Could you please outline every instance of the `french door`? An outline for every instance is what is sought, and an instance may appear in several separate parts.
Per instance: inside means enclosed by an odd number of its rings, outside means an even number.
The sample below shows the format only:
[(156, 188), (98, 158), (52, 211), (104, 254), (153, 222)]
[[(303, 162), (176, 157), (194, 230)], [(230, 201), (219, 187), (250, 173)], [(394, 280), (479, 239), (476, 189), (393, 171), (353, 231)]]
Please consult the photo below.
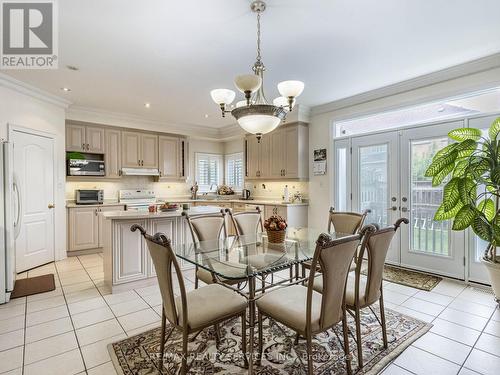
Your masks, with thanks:
[[(335, 165), (335, 188), (339, 191), (346, 191), (345, 195), (335, 194), (335, 206), (343, 206), (354, 211), (370, 210), (365, 223), (375, 223), (381, 227), (392, 224), (401, 216), (409, 220), (409, 225), (402, 225), (401, 230), (393, 241), (387, 257), (389, 263), (463, 279), (465, 278), (464, 248), (465, 236), (463, 232), (451, 231), (451, 223), (434, 221), (433, 216), (442, 199), (442, 187), (432, 187), (431, 179), (425, 177), (424, 173), (436, 151), (448, 143), (447, 134), (451, 129), (464, 126), (463, 120), (434, 125), (388, 132), (335, 141), (334, 152), (337, 157), (349, 148), (344, 166), (339, 159)], [(343, 182), (342, 167), (346, 171), (350, 169), (350, 176), (345, 172), (346, 179), (350, 177), (350, 183)]]

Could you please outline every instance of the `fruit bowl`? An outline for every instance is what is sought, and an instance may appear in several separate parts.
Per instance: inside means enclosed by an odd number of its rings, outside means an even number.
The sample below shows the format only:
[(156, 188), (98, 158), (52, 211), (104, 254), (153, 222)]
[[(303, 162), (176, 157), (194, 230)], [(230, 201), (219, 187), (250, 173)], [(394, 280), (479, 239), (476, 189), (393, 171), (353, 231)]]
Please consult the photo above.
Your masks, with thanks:
[(167, 203), (162, 204), (159, 208), (161, 212), (165, 212), (174, 211), (178, 209), (179, 207), (180, 206), (176, 203), (169, 203), (165, 202)]

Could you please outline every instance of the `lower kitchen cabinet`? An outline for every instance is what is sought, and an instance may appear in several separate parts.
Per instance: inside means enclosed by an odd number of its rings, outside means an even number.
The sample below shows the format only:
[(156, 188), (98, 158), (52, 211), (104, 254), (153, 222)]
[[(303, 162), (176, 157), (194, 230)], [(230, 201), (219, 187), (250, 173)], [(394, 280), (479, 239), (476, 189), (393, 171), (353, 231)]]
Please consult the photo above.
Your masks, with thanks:
[(107, 211), (122, 211), (126, 208), (122, 205), (112, 206), (108, 206), (72, 207), (68, 208), (68, 251), (77, 251), (102, 248), (103, 244), (102, 234), (103, 230), (102, 227), (103, 223), (100, 213)]
[(143, 236), (130, 230), (131, 226), (135, 224), (140, 224), (143, 228), (147, 228), (147, 221), (134, 219), (132, 220), (124, 220), (114, 224), (113, 235), (113, 258), (120, 260), (114, 264), (113, 277), (113, 283), (117, 284), (135, 281), (144, 279), (148, 277), (148, 250), (145, 242)]

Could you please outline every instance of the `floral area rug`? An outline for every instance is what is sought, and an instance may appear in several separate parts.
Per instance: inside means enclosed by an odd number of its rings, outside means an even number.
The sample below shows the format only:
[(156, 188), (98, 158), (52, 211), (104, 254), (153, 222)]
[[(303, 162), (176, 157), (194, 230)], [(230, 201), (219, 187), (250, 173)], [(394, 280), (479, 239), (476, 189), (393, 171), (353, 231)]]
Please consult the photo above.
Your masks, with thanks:
[[(436, 276), (414, 271), (387, 265), (385, 265), (384, 268), (383, 278), (384, 280), (419, 289), (421, 290), (430, 291), (436, 286), (437, 286), (442, 279), (441, 277)], [(362, 269), (361, 273), (366, 275), (366, 269)]]
[[(386, 308), (386, 316), (389, 344), (387, 349), (383, 348), (381, 327), (369, 309), (363, 309), (362, 314), (362, 339), (364, 367), (359, 370), (357, 363), (354, 320), (349, 316), (348, 324), (350, 332), (349, 339), (353, 374), (376, 374), (413, 342), (430, 329), (431, 325)], [(182, 333), (175, 329), (165, 346), (164, 366), (161, 370), (157, 367), (160, 348), (161, 328), (156, 328), (107, 346), (117, 373), (123, 375), (147, 375), (174, 374), (179, 371), (182, 348)], [(221, 341), (218, 349), (215, 344), (215, 335), (212, 328), (205, 329), (188, 346), (189, 353), (188, 358), (189, 374), (247, 374), (241, 350), (241, 319), (233, 319), (220, 326)], [(264, 319), (264, 351), (261, 364), (254, 367), (256, 374), (266, 375), (307, 374), (307, 361), (305, 340), (300, 340), (298, 345), (294, 344), (295, 332), (270, 319)], [(315, 336), (313, 342), (314, 374), (345, 374), (345, 363), (341, 340), (343, 337), (340, 323), (336, 328)], [(257, 328), (255, 341), (257, 353)], [(167, 334), (171, 328), (167, 326)]]

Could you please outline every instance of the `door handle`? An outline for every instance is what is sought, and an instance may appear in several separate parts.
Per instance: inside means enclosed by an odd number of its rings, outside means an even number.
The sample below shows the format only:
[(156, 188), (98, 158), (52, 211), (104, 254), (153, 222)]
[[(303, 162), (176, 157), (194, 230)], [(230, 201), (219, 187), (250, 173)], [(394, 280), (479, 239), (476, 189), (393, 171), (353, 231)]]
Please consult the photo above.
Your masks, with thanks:
[(49, 205), (48, 203), (48, 208), (51, 209), (55, 208), (55, 204), (50, 203)]
[(21, 214), (22, 206), (20, 194), (16, 176), (14, 174), (13, 178), (14, 180), (13, 185), (13, 189), (16, 193), (17, 201), (17, 217), (14, 223), (14, 240), (15, 238), (16, 240), (19, 235), (20, 231), (21, 219)]
[(404, 212), (408, 212), (409, 211), (407, 207), (401, 207), (401, 211)]
[(389, 210), (396, 211), (397, 210), (397, 206), (393, 206), (386, 209)]

